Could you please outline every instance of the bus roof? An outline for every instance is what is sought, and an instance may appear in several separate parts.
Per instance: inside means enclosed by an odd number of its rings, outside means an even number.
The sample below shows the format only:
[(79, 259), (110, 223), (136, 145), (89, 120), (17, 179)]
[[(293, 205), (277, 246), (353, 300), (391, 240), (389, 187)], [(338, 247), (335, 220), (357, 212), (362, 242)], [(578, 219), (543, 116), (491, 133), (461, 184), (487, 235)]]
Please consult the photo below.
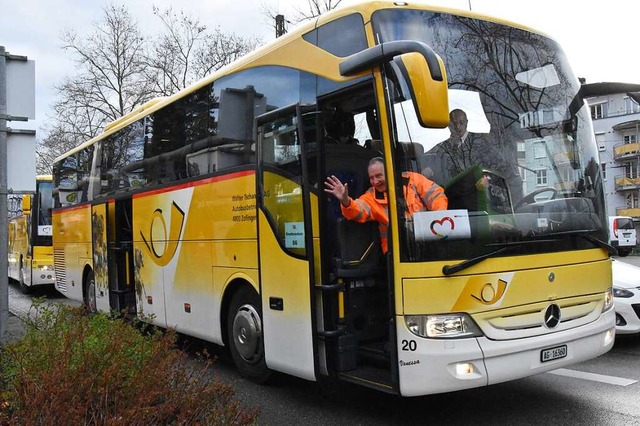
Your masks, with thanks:
[[(369, 23), (371, 15), (376, 11), (383, 9), (418, 9), (474, 18), (493, 22), (521, 29), (548, 37), (549, 36), (537, 30), (512, 22), (471, 11), (430, 5), (419, 2), (375, 1), (363, 0), (337, 8), (309, 21), (299, 24), (286, 34), (269, 42), (241, 58), (215, 71), (209, 76), (170, 96), (155, 98), (136, 108), (127, 114), (107, 124), (102, 133), (59, 156), (53, 162), (57, 162), (94, 144), (105, 137), (142, 118), (224, 76), (238, 71), (263, 65), (277, 65), (283, 62), (278, 59), (286, 58), (288, 64), (298, 66), (302, 70), (307, 70), (336, 81), (347, 81), (358, 77), (342, 78), (337, 70), (340, 63), (344, 59), (333, 55), (304, 41), (303, 35), (319, 26), (343, 16), (358, 12), (363, 15), (365, 23)], [(287, 48), (295, 49), (303, 44), (309, 49), (315, 49), (315, 53), (323, 56), (322, 60), (316, 61), (317, 66), (310, 68), (305, 57), (296, 59)]]

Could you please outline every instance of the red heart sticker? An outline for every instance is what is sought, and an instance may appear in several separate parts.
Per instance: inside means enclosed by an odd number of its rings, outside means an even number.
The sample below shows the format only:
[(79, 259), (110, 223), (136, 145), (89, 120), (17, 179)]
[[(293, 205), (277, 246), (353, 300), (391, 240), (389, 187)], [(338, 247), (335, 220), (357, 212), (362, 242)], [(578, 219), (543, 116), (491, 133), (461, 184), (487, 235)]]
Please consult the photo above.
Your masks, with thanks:
[[(431, 222), (430, 227), (432, 233), (437, 236), (441, 238), (446, 238), (448, 233), (455, 228), (455, 223), (451, 217), (445, 217), (440, 220), (435, 220)], [(449, 227), (445, 226), (445, 222), (449, 224)], [(436, 230), (436, 226), (438, 226), (438, 230)]]

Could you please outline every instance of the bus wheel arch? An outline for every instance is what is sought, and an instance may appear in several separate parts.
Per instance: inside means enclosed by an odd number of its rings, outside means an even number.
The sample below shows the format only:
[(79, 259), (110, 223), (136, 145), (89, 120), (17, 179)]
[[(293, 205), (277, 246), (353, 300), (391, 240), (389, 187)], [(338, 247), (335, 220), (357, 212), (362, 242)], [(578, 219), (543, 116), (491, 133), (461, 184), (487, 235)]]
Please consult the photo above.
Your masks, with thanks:
[(238, 370), (242, 376), (256, 383), (263, 383), (267, 381), (273, 372), (266, 365), (264, 349), (262, 310), (260, 296), (251, 284), (242, 280), (236, 280), (231, 283), (225, 292), (224, 302), (221, 310), (223, 323), (222, 329), (224, 341)]
[(96, 293), (95, 276), (93, 271), (88, 265), (83, 272), (83, 292), (82, 290), (84, 306), (88, 313), (93, 313), (97, 312), (96, 301)]

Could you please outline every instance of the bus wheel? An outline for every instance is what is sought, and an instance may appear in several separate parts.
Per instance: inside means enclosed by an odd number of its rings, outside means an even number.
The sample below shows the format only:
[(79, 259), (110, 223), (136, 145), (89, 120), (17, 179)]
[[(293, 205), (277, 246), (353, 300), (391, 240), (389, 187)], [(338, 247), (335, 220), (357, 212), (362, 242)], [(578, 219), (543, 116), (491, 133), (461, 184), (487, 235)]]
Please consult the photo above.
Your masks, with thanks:
[(96, 290), (95, 279), (93, 271), (90, 271), (87, 276), (84, 291), (84, 301), (86, 309), (89, 313), (93, 313), (97, 312), (96, 301)]
[(229, 347), (232, 358), (242, 376), (256, 383), (264, 383), (270, 376), (272, 371), (267, 368), (264, 353), (264, 346), (261, 313), (261, 306), (259, 297), (253, 289), (244, 286), (232, 297), (227, 319), (227, 331)]
[(25, 272), (22, 263), (20, 263), (19, 276), (19, 281), (20, 289), (23, 294), (27, 294), (31, 293), (32, 289), (32, 287), (26, 285), (25, 280)]

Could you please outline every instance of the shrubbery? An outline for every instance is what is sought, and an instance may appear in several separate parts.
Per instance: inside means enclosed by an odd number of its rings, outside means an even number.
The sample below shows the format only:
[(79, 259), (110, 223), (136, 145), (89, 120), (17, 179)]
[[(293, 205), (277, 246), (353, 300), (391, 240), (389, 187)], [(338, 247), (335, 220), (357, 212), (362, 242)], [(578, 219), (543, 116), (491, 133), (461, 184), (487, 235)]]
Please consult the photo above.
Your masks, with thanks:
[(112, 318), (103, 314), (88, 316), (80, 309), (59, 305), (53, 308), (36, 305), (37, 316), (29, 325), (29, 330), (23, 339), (4, 348), (0, 354), (0, 424), (41, 425), (69, 424), (84, 425), (164, 425), (168, 424), (191, 425), (240, 425), (257, 423), (257, 411), (241, 409), (231, 386), (213, 378), (209, 369), (210, 361), (192, 359), (175, 347), (176, 334), (135, 327), (121, 318)]

